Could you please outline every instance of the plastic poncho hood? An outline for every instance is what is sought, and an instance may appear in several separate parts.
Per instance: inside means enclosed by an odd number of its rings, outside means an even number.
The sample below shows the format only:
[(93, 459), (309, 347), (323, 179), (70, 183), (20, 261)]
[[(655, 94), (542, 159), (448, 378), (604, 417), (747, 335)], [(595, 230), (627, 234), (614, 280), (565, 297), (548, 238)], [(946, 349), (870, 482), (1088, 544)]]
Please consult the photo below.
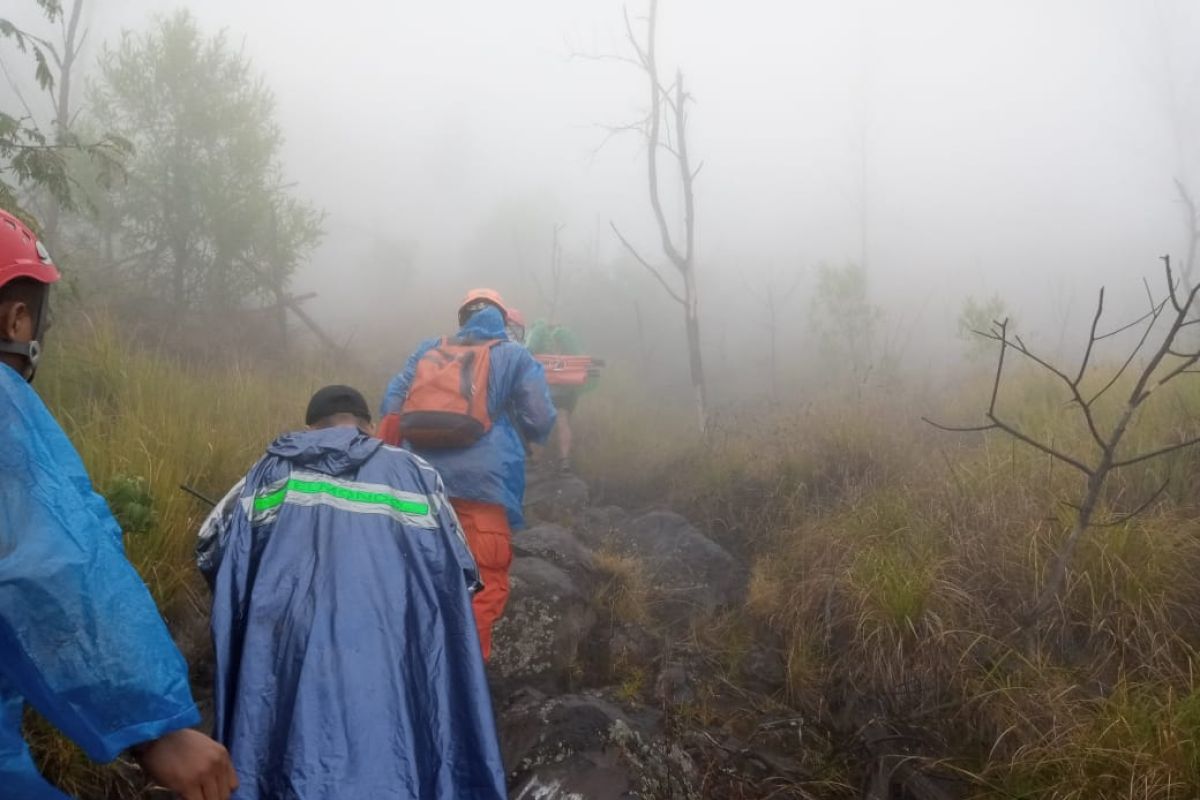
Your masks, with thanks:
[[(523, 346), (508, 340), (502, 315), (494, 308), (487, 308), (472, 316), (455, 337), (465, 341), (504, 340), (491, 351), (488, 412), (493, 422), (491, 430), (471, 446), (462, 448), (412, 449), (440, 471), (449, 496), (505, 506), (510, 526), (518, 530), (524, 523), (522, 507), (525, 487), (525, 441), (540, 443), (546, 439), (554, 425), (556, 413), (550, 399), (543, 368)], [(439, 338), (423, 341), (404, 368), (388, 385), (381, 407), (383, 415), (400, 409), (408, 395), (420, 358), (439, 343)]]
[(282, 435), (210, 516), (201, 533), (198, 562), (214, 586), (212, 629), (215, 652), (215, 737), (229, 748), (241, 780), (239, 800), (366, 798), (440, 799), (504, 797), (504, 776), (469, 591), (477, 572), (436, 471), (417, 457), (346, 427)]
[(102, 498), (94, 492), (81, 459), (36, 393), (15, 370), (0, 364), (0, 795), (31, 800), (67, 797), (40, 778), (21, 734), (22, 707), (28, 702), (96, 761), (109, 762), (125, 748), (200, 722), (188, 685), (187, 665), (172, 640), (145, 585), (126, 558), (119, 527)]

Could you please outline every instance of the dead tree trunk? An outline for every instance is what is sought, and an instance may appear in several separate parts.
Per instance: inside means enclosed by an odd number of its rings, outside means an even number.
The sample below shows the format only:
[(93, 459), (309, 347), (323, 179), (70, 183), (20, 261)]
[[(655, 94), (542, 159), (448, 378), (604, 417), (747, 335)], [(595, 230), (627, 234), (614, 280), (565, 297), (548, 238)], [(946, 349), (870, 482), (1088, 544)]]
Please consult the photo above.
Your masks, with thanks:
[(798, 274), (789, 287), (785, 291), (780, 291), (775, 277), (770, 277), (761, 295), (756, 292), (747, 285), (747, 291), (761, 303), (765, 313), (763, 323), (768, 339), (768, 366), (771, 404), (779, 404), (778, 353), (778, 319), (780, 310), (792, 297), (800, 285), (800, 278)]
[[(81, 35), (79, 28), (82, 16), (84, 0), (74, 0), (69, 17), (62, 21), (62, 54), (52, 53), (58, 69), (58, 77), (55, 90), (55, 140), (60, 147), (69, 144), (71, 137), (72, 111), (71, 96), (73, 71), (79, 52), (86, 37), (86, 30)], [(59, 201), (52, 197), (47, 208), (45, 223), (45, 235), (51, 245), (57, 247), (63, 209)]]
[[(645, 47), (639, 42), (627, 14), (625, 19), (627, 35), (636, 55), (636, 62), (647, 78), (650, 98), (650, 110), (643, 130), (647, 141), (647, 172), (649, 195), (664, 254), (679, 274), (683, 285), (681, 294), (634, 248), (613, 223), (612, 228), (623, 245), (659, 282), (683, 309), (691, 378), (695, 399), (698, 423), (702, 432), (708, 430), (708, 403), (701, 344), (698, 290), (694, 257), (695, 224), (694, 181), (700, 167), (692, 169), (687, 142), (687, 104), (691, 98), (686, 92), (682, 71), (677, 72), (673, 90), (663, 86), (660, 80), (656, 56), (657, 0), (650, 0)], [(683, 201), (683, 246), (677, 245), (661, 201), (659, 166), (660, 150), (667, 152), (675, 159), (679, 172)], [(664, 115), (667, 121), (664, 135)]]
[(565, 226), (557, 222), (553, 227), (550, 252), (549, 267), (549, 274), (550, 282), (548, 291), (543, 285), (535, 270), (531, 273), (536, 287), (547, 310), (547, 317), (551, 324), (557, 324), (557, 315), (561, 293), (563, 265), (563, 251), (559, 234)]

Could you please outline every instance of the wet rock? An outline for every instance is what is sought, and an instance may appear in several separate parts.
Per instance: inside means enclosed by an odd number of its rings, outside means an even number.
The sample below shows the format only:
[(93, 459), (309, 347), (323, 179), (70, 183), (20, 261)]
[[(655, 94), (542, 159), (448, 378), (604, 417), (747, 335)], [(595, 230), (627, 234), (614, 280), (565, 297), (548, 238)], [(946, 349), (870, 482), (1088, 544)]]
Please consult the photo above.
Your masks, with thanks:
[(651, 665), (658, 659), (663, 645), (662, 639), (639, 625), (628, 623), (620, 623), (612, 626), (612, 633), (608, 642), (607, 657), (613, 673), (620, 674), (629, 665)]
[(655, 699), (660, 704), (666, 706), (691, 703), (695, 700), (695, 696), (688, 671), (681, 663), (669, 663), (662, 666), (655, 683), (654, 694)]
[(590, 543), (602, 541), (628, 524), (633, 515), (621, 507), (609, 505), (610, 506), (589, 507), (579, 517), (576, 532), (581, 538)]
[(505, 696), (521, 685), (560, 691), (570, 685), (573, 673), (577, 668), (580, 645), (589, 635), (596, 622), (596, 615), (589, 597), (576, 579), (545, 559), (534, 557), (515, 558), (510, 571), (511, 593), (504, 615), (496, 625), (489, 672), (498, 697)]
[(589, 490), (587, 485), (581, 478), (569, 473), (547, 472), (529, 472), (525, 498), (525, 510), (527, 515), (534, 519), (553, 521), (572, 521), (589, 505)]
[(531, 556), (546, 560), (577, 578), (591, 579), (594, 575), (595, 567), (591, 550), (580, 543), (578, 539), (563, 527), (553, 524), (540, 524), (528, 529), (515, 533), (512, 539), (513, 551), (518, 558)]
[(646, 568), (656, 593), (656, 608), (664, 622), (686, 621), (736, 603), (743, 594), (747, 579), (746, 570), (730, 553), (701, 533), (681, 515), (666, 511), (654, 511), (637, 516), (630, 516), (619, 509), (589, 509), (576, 532), (585, 545), (597, 550), (606, 549), (637, 558)]
[(625, 798), (670, 796), (682, 799), (696, 797), (696, 768), (684, 750), (653, 733), (659, 721), (656, 715), (648, 712), (636, 717), (623, 711), (614, 703), (595, 693), (548, 698), (532, 695), (500, 716), (499, 724), (505, 759), (509, 767), (510, 797), (526, 800), (621, 800)]
[(787, 681), (787, 660), (785, 654), (777, 647), (757, 643), (750, 648), (741, 667), (741, 673), (748, 687), (760, 692), (769, 693), (777, 692), (785, 688)]

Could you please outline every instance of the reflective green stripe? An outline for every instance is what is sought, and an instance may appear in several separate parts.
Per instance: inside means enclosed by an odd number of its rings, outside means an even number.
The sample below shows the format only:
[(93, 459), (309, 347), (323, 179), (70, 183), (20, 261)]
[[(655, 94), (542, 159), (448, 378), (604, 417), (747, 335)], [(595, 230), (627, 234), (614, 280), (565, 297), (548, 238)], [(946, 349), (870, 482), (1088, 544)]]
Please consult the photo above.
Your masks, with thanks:
[(283, 487), (269, 494), (255, 497), (253, 503), (253, 510), (257, 514), (269, 511), (283, 504), (289, 491), (309, 495), (323, 494), (341, 500), (362, 504), (384, 506), (408, 515), (427, 516), (431, 510), (427, 503), (404, 499), (382, 492), (363, 491), (324, 481), (313, 481), (291, 478)]

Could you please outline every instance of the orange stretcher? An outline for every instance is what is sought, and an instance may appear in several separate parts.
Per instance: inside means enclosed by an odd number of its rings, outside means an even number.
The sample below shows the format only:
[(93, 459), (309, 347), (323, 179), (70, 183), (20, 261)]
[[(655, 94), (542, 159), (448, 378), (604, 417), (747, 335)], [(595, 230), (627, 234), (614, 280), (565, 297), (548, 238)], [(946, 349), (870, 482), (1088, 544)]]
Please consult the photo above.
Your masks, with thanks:
[(562, 386), (583, 386), (589, 379), (599, 376), (599, 368), (605, 364), (601, 359), (580, 355), (558, 355), (543, 354), (534, 356), (543, 366), (548, 384)]

